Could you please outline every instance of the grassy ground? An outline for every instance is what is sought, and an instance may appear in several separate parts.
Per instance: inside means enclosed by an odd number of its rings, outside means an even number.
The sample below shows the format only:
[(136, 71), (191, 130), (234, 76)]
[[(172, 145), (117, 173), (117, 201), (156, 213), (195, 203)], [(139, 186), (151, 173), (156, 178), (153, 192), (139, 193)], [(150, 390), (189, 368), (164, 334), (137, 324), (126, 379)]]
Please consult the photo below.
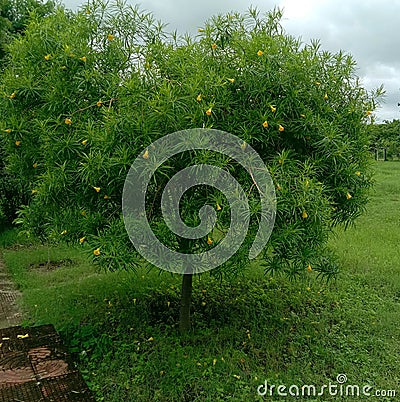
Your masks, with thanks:
[(175, 323), (178, 313), (180, 278), (164, 273), (142, 271), (135, 274), (127, 272), (100, 273), (87, 261), (78, 248), (36, 246), (4, 248), (19, 241), (11, 231), (0, 236), (4, 259), (23, 295), (22, 304), (28, 324), (53, 323), (76, 354), (81, 369), (99, 401), (113, 402), (256, 401), (271, 400), (344, 401), (394, 401), (395, 397), (345, 397), (333, 396), (326, 389), (324, 396), (308, 397), (294, 397), (258, 396), (256, 388), (267, 380), (270, 385), (293, 385), (314, 384), (318, 387), (336, 383), (337, 374), (346, 374), (349, 385), (370, 385), (372, 395), (378, 390), (396, 390), (400, 396), (400, 261), (400, 163), (385, 162), (377, 165), (376, 185), (366, 214), (358, 220), (356, 227), (338, 233), (331, 243), (339, 256), (342, 267), (338, 280), (328, 286), (316, 279), (313, 272), (301, 282), (292, 283), (285, 279), (265, 277), (257, 266), (232, 283), (219, 282), (206, 275), (195, 281), (193, 308), (194, 331), (189, 337), (179, 337)]

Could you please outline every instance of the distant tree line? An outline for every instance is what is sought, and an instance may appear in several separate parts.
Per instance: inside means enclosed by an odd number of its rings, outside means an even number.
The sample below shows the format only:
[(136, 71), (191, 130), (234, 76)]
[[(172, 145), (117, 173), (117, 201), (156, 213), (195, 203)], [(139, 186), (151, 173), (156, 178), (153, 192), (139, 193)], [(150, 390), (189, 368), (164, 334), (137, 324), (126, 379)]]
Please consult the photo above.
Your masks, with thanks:
[(371, 147), (373, 150), (378, 149), (386, 149), (386, 157), (389, 159), (400, 159), (400, 120), (396, 119), (392, 121), (385, 121), (380, 124), (374, 124), (371, 128)]

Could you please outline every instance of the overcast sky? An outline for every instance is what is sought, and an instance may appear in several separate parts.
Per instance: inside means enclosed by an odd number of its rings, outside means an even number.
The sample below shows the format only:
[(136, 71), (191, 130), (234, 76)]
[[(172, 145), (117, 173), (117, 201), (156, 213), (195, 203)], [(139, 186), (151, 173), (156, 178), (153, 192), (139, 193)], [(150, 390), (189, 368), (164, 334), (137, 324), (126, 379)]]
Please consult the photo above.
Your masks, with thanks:
[[(143, 10), (152, 12), (157, 19), (169, 24), (169, 28), (180, 33), (195, 33), (211, 15), (233, 11), (245, 12), (251, 5), (264, 12), (278, 6), (284, 9), (283, 26), (287, 32), (308, 42), (312, 39), (319, 39), (323, 49), (335, 52), (341, 50), (353, 55), (358, 65), (357, 75), (362, 79), (364, 87), (370, 90), (383, 84), (386, 91), (384, 102), (376, 114), (378, 121), (400, 119), (400, 56), (400, 0), (254, 0), (250, 1), (238, 0), (144, 0), (140, 1), (128, 0), (133, 4), (138, 3)], [(87, 2), (84, 0), (63, 0), (66, 7), (74, 10)]]

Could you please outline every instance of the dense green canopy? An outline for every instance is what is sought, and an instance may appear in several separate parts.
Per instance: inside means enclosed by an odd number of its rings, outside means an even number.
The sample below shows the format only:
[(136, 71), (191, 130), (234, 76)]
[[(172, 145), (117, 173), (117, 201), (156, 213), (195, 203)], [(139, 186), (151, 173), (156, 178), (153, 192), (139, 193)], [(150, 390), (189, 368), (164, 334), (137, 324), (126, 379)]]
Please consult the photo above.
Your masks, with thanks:
[[(208, 21), (195, 37), (178, 38), (165, 33), (161, 25), (137, 9), (119, 4), (108, 6), (96, 1), (75, 14), (59, 8), (48, 17), (33, 16), (23, 37), (16, 38), (8, 48), (8, 64), (1, 81), (1, 140), (7, 167), (18, 179), (29, 202), (19, 210), (19, 220), (24, 230), (42, 238), (89, 244), (88, 250), (95, 260), (112, 269), (131, 266), (139, 261), (124, 229), (121, 214), (121, 196), (125, 178), (132, 161), (156, 139), (178, 130), (201, 127), (223, 130), (239, 137), (254, 148), (268, 167), (276, 187), (277, 209), (275, 228), (263, 255), (267, 270), (282, 270), (291, 275), (305, 272), (310, 267), (328, 275), (334, 274), (337, 268), (326, 256), (325, 247), (331, 228), (337, 224), (349, 224), (363, 211), (367, 201), (371, 175), (367, 126), (376, 98), (360, 86), (355, 71), (356, 63), (349, 54), (324, 52), (318, 42), (306, 44), (286, 34), (280, 26), (281, 11), (274, 10), (262, 17), (253, 9), (246, 15), (235, 14), (218, 16)], [(166, 227), (159, 207), (160, 191), (175, 172), (191, 164), (212, 163), (230, 172), (241, 182), (250, 202), (252, 216), (248, 238), (242, 249), (217, 272), (239, 272), (248, 262), (246, 252), (257, 228), (260, 199), (253, 187), (252, 178), (230, 160), (209, 151), (192, 151), (172, 160), (156, 174), (148, 195), (148, 212), (154, 232), (172, 247), (198, 252), (212, 247), (207, 236), (202, 240), (183, 242)], [(214, 189), (201, 188), (187, 194), (182, 203), (182, 217), (195, 226), (198, 209), (205, 204), (220, 208), (218, 230), (222, 237), (229, 225), (230, 214), (224, 196)]]

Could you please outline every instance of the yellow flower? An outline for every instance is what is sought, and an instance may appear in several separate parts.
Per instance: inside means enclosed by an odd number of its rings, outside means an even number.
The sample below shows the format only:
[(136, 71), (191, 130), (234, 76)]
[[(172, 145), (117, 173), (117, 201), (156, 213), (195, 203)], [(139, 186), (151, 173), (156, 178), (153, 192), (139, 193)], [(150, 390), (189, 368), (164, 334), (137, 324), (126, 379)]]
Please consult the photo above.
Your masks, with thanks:
[(270, 105), (271, 112), (274, 113), (276, 112), (276, 107), (274, 105)]
[(244, 150), (246, 149), (247, 145), (247, 144), (244, 140), (243, 143), (241, 145), (241, 149)]
[(51, 54), (48, 54), (44, 56), (44, 58), (46, 61), (50, 60), (51, 56)]
[(311, 288), (309, 287), (306, 288), (307, 291), (311, 291)]
[(16, 142), (15, 140), (15, 145), (18, 146), (20, 146), (21, 142), (22, 141), (18, 140)]
[(38, 166), (38, 165), (36, 162), (32, 165), (35, 170)]
[(165, 371), (163, 370), (162, 371), (161, 369), (160, 374), (162, 377), (165, 373)]
[(279, 164), (283, 164), (283, 160), (281, 159), (279, 159), (278, 162)]
[(352, 198), (352, 197), (350, 193), (348, 193), (347, 192), (346, 197), (348, 200)]
[(283, 126), (279, 124), (278, 129), (281, 133), (282, 132), (285, 130)]
[(84, 141), (83, 139), (82, 143), (81, 141), (82, 145), (86, 145), (88, 141), (86, 138)]
[(14, 99), (16, 95), (16, 94), (14, 91), (9, 97), (10, 99)]
[(26, 335), (17, 335), (17, 339), (24, 339), (29, 337), (29, 334), (24, 334)]
[(219, 211), (222, 209), (220, 205), (219, 204), (218, 202), (216, 205), (216, 210)]
[(63, 230), (61, 233), (61, 235), (66, 235), (67, 234), (67, 230)]
[(262, 125), (263, 125), (264, 128), (267, 128), (269, 125), (267, 120), (265, 120)]
[(93, 186), (94, 190), (98, 193), (102, 190), (101, 189), (100, 187)]
[(144, 159), (148, 159), (149, 157), (149, 152), (147, 148), (146, 150), (142, 156)]
[(302, 218), (305, 219), (309, 216), (308, 215), (306, 211), (304, 209), (302, 213)]
[(207, 305), (205, 304), (207, 303), (203, 301), (201, 304), (203, 306)]
[(317, 81), (314, 83), (318, 86), (322, 84), (321, 83)]
[(198, 32), (202, 33), (200, 32), (204, 32), (204, 29), (200, 28), (199, 27)]
[(84, 216), (88, 215), (87, 214), (85, 210), (83, 210), (82, 212), (81, 210), (81, 215)]
[(87, 60), (86, 56), (84, 56), (79, 59), (80, 60), (84, 62), (88, 61)]
[(215, 43), (214, 42), (211, 46), (214, 51), (217, 47), (217, 44)]
[(202, 99), (202, 97), (201, 93), (197, 95), (199, 96), (196, 97), (196, 99), (199, 103)]
[(324, 99), (327, 100), (328, 98), (328, 94), (327, 93), (324, 95)]
[(210, 245), (214, 244), (213, 243), (213, 241), (209, 235), (207, 239), (207, 244)]
[(213, 366), (215, 366), (217, 362), (217, 359), (214, 358), (213, 361)]
[(235, 374), (232, 376), (237, 379), (240, 379), (240, 376)]
[(13, 131), (9, 128), (4, 130), (3, 131), (7, 133), (11, 133)]
[(72, 120), (70, 118), (66, 118), (64, 122), (65, 122), (66, 125), (71, 125), (72, 124)]
[(103, 105), (101, 104), (103, 104), (101, 100), (100, 100), (96, 102), (96, 105), (99, 107)]
[(366, 115), (369, 116), (372, 114), (372, 111), (368, 110), (367, 112), (366, 110)]
[(300, 114), (300, 117), (305, 118), (306, 117), (305, 114)]
[(83, 237), (79, 239), (80, 244), (83, 244), (85, 242), (86, 238), (87, 237)]
[(355, 173), (356, 174), (354, 175), (361, 176), (361, 172), (360, 171), (356, 171)]
[(31, 193), (32, 195), (38, 193), (38, 190), (34, 189), (32, 189)]
[(282, 190), (281, 186), (278, 184), (277, 184), (276, 188), (278, 191)]
[(93, 253), (95, 256), (99, 256), (101, 252), (100, 249), (101, 248), (98, 248), (94, 250)]
[(170, 307), (170, 301), (167, 301), (167, 306)]
[(106, 200), (110, 199), (110, 196), (106, 195), (104, 195), (104, 199)]
[(110, 41), (114, 40), (114, 36), (113, 35), (109, 33), (107, 36), (107, 39)]
[(311, 272), (312, 270), (311, 264), (308, 264), (307, 269), (308, 272)]
[(147, 341), (151, 342), (155, 340), (153, 339), (155, 338), (151, 337), (150, 338), (149, 337)]
[(258, 50), (257, 54), (258, 56), (262, 56), (263, 55), (263, 51), (262, 50)]
[(207, 116), (210, 116), (212, 113), (212, 108), (210, 108), (205, 112)]
[(228, 80), (230, 83), (234, 83), (235, 81), (236, 80), (232, 78), (228, 78)]

